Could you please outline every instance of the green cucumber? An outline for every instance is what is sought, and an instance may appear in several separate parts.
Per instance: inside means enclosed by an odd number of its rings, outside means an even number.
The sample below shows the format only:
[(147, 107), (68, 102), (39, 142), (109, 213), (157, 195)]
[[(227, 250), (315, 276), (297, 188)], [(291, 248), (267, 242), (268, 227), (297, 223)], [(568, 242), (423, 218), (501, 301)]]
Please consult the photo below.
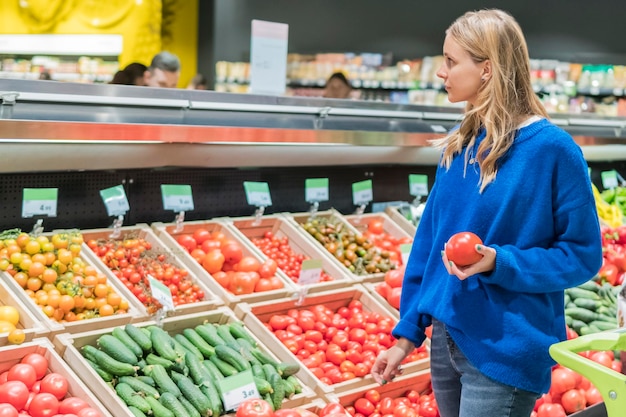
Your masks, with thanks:
[(228, 324), (230, 332), (239, 344), (239, 339), (243, 339), (247, 341), (252, 347), (257, 347), (257, 342), (248, 331), (245, 327), (243, 323), (238, 321), (236, 322), (232, 322)]
[(215, 348), (218, 344), (219, 345), (227, 343), (221, 338), (217, 332), (217, 327), (213, 324), (208, 323), (206, 324), (199, 325), (195, 327), (196, 332), (208, 343)]
[(124, 329), (127, 334), (140, 346), (144, 353), (149, 353), (152, 349), (152, 343), (149, 335), (146, 335), (144, 331), (134, 325), (129, 323), (125, 325)]
[(295, 394), (300, 394), (302, 391), (302, 386), (300, 382), (294, 375), (289, 375), (285, 380), (290, 382), (293, 385)]
[[(285, 389), (282, 378), (277, 373), (273, 373), (268, 381), (271, 385), (274, 391), (270, 394), (272, 401), (273, 409), (277, 410), (281, 408), (283, 400), (285, 399)], [(269, 366), (268, 364), (264, 366)]]
[[(146, 375), (140, 375), (136, 377), (136, 378), (148, 385), (153, 386), (151, 387), (156, 387), (156, 384), (152, 378)], [(140, 368), (143, 369), (143, 368), (144, 367)]]
[(201, 361), (205, 359), (204, 356), (196, 346), (192, 343), (182, 334), (176, 334), (174, 337), (175, 341), (176, 341), (182, 345), (187, 351), (192, 353), (197, 359)]
[(133, 352), (138, 359), (141, 359), (143, 356), (143, 350), (128, 334), (122, 327), (117, 327), (112, 330), (112, 335), (123, 343), (127, 348)]
[(151, 407), (144, 397), (143, 397), (137, 392), (129, 385), (122, 382), (120, 382), (115, 385), (115, 391), (118, 396), (122, 399), (127, 406), (132, 406), (137, 408), (144, 413), (148, 413), (151, 411)]
[(582, 322), (588, 323), (592, 321), (597, 319), (599, 315), (592, 311), (583, 308), (577, 307), (572, 308), (566, 308), (564, 311), (566, 315), (570, 316), (574, 319), (584, 321)]
[(252, 355), (263, 365), (268, 364), (270, 364), (275, 367), (278, 366), (279, 362), (278, 362), (261, 350), (257, 348), (253, 348), (249, 350)]
[(231, 346), (235, 346), (239, 347), (239, 346), (234, 336), (231, 334), (230, 330), (230, 326), (227, 324), (220, 324), (222, 325), (217, 325), (216, 329), (219, 336), (224, 340), (227, 345)]
[(134, 391), (142, 393), (153, 396), (158, 399), (161, 396), (156, 388), (144, 382), (137, 377), (125, 376), (119, 377), (118, 383), (124, 383), (130, 386)]
[(245, 339), (241, 338), (237, 338), (237, 341), (240, 346), (239, 353), (252, 365), (256, 364), (261, 366), (261, 362), (257, 360), (257, 359), (253, 354), (252, 356), (251, 349), (255, 348)]
[(161, 365), (156, 364), (154, 365), (149, 365), (152, 367), (149, 376), (153, 378), (161, 394), (164, 392), (170, 392), (176, 395), (177, 397), (181, 395), (181, 393), (178, 387), (170, 377), (166, 369)]
[(133, 406), (128, 406), (128, 408), (131, 413), (133, 417), (148, 417), (146, 414), (139, 409)]
[(218, 345), (215, 349), (215, 354), (221, 359), (227, 362), (237, 369), (237, 371), (241, 372), (246, 370), (251, 369), (251, 365), (239, 352), (227, 345)]
[(209, 399), (190, 378), (182, 376), (178, 378), (177, 385), (183, 395), (196, 409), (202, 416), (208, 416), (212, 408), (212, 403)]
[(273, 390), (272, 386), (266, 379), (255, 376), (253, 376), (253, 379), (258, 392), (262, 395), (273, 392)]
[(193, 329), (188, 328), (183, 331), (183, 335), (201, 352), (204, 358), (208, 358), (213, 355), (215, 355), (215, 348), (208, 343)]
[(201, 362), (204, 367), (209, 373), (214, 381), (216, 381), (224, 378), (225, 377), (214, 363), (207, 359)]
[(190, 417), (186, 409), (182, 403), (178, 399), (175, 395), (169, 392), (165, 392), (159, 399), (159, 402), (173, 413), (177, 417)]
[(146, 397), (146, 400), (149, 404), (151, 408), (154, 417), (176, 417), (175, 414), (166, 407), (158, 400), (152, 397)]
[(598, 293), (601, 287), (601, 286), (592, 280), (590, 280), (577, 286), (576, 288), (578, 288)]
[(189, 370), (189, 375), (195, 384), (200, 385), (204, 381), (212, 378), (212, 376), (200, 360), (197, 359), (192, 353), (188, 352), (186, 356), (186, 363)]
[(584, 308), (588, 310), (595, 311), (598, 307), (598, 302), (596, 301), (584, 298), (577, 298), (573, 300), (573, 303), (578, 307)]
[(150, 365), (158, 364), (164, 366), (167, 370), (171, 370), (174, 366), (174, 362), (172, 361), (159, 356), (153, 353), (149, 353), (146, 357), (145, 359), (147, 364)]
[(229, 363), (221, 359), (216, 355), (209, 357), (209, 360), (215, 364), (218, 369), (219, 369), (220, 373), (226, 377), (234, 375), (238, 373), (237, 369)]
[(593, 300), (597, 300), (601, 298), (599, 296), (596, 292), (577, 287), (573, 287), (566, 290), (569, 296), (573, 299), (580, 298), (584, 298)]
[(174, 349), (174, 345), (173, 341), (171, 337), (167, 332), (160, 328), (156, 326), (149, 326), (150, 335), (152, 344), (153, 350), (157, 352), (159, 356), (172, 361), (176, 361), (179, 357), (177, 353)]
[(114, 378), (112, 374), (104, 370), (95, 362), (88, 358), (84, 358), (90, 366), (90, 367), (94, 369), (97, 374), (106, 382), (112, 382)]
[(136, 374), (136, 367), (128, 363), (122, 362), (115, 359), (103, 351), (96, 348), (90, 345), (85, 345), (80, 349), (84, 352), (88, 352), (87, 354), (93, 356), (93, 361), (103, 370), (115, 376), (130, 376)]
[(185, 395), (181, 395), (178, 399), (185, 408), (187, 412), (190, 417), (202, 417), (201, 415), (193, 405), (183, 396)]
[(295, 393), (295, 386), (287, 379), (283, 378), (282, 381), (285, 393), (285, 398), (291, 398)]
[(218, 417), (224, 412), (223, 405), (220, 394), (218, 389), (217, 384), (210, 380), (208, 380), (199, 387), (201, 391), (204, 395), (209, 401), (211, 406), (210, 411), (210, 417)]
[(264, 378), (265, 378), (265, 374), (263, 370), (262, 365), (258, 364), (252, 364), (251, 367), (252, 372), (255, 377)]
[(593, 325), (601, 331), (613, 330), (617, 328), (617, 322), (613, 323), (606, 321), (596, 320), (598, 321), (592, 321), (589, 326)]
[(99, 337), (96, 344), (107, 354), (118, 361), (128, 363), (132, 365), (136, 365), (138, 361), (137, 355), (125, 345), (122, 341), (110, 334), (106, 334)]
[(288, 376), (296, 374), (300, 370), (300, 366), (298, 363), (292, 362), (280, 362), (276, 367), (277, 372), (284, 378), (288, 377)]

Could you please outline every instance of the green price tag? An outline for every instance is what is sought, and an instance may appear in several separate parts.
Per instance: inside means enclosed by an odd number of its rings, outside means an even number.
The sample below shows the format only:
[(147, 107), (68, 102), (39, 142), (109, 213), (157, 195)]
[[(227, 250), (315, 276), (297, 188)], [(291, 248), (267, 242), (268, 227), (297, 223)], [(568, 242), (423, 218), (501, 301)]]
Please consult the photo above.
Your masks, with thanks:
[(171, 210), (179, 212), (182, 211), (190, 211), (194, 209), (194, 205), (191, 186), (189, 185), (176, 185), (162, 184), (161, 187), (164, 210)]
[(409, 174), (409, 181), (410, 195), (415, 196), (424, 196), (428, 195), (428, 179), (427, 175), (415, 174)]
[(320, 282), (321, 278), (322, 268), (322, 259), (309, 259), (303, 261), (301, 266), (301, 270), (298, 281), (298, 284), (302, 285), (306, 285), (313, 284)]
[(130, 209), (129, 205), (123, 186), (120, 185), (112, 187), (106, 189), (100, 190), (100, 194), (103, 201), (107, 210), (107, 214), (110, 216), (116, 216), (123, 215)]
[(270, 193), (268, 183), (264, 182), (244, 182), (244, 188), (246, 195), (247, 201), (249, 205), (253, 205), (259, 207), (267, 207), (272, 205)]
[(169, 288), (161, 282), (150, 275), (148, 275), (150, 287), (151, 294), (153, 298), (157, 300), (162, 306), (164, 311), (173, 311), (175, 308), (171, 292)]
[(358, 205), (367, 204), (373, 200), (372, 180), (366, 180), (358, 182), (352, 184), (353, 198), (353, 204)]
[(407, 264), (410, 253), (411, 252), (412, 244), (408, 243), (410, 244), (400, 244), (401, 258), (404, 266)]
[(328, 178), (319, 178), (315, 179), (305, 179), (305, 202), (318, 202), (327, 201), (329, 198), (329, 183)]
[(261, 398), (255, 384), (251, 370), (247, 370), (225, 378), (216, 381), (219, 386), (225, 411), (236, 410), (243, 401), (253, 398)]
[(604, 171), (601, 173), (601, 177), (604, 190), (605, 189), (609, 189), (616, 188), (618, 185), (618, 176), (617, 171), (613, 170), (609, 171)]
[(24, 188), (23, 191), (22, 218), (28, 218), (37, 215), (46, 215), (50, 217), (56, 217), (57, 213), (58, 188)]

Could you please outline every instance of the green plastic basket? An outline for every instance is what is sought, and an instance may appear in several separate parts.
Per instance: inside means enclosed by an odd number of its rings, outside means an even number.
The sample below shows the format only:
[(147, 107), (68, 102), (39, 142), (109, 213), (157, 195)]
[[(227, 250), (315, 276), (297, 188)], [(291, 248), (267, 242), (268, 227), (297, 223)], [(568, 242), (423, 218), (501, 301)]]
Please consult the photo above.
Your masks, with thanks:
[(623, 416), (626, 409), (626, 376), (611, 369), (597, 363), (578, 354), (578, 352), (593, 350), (597, 351), (620, 350), (626, 350), (626, 328), (585, 335), (552, 345), (549, 351), (554, 360), (560, 364), (577, 372), (587, 378), (600, 392), (603, 398), (608, 417), (614, 417)]

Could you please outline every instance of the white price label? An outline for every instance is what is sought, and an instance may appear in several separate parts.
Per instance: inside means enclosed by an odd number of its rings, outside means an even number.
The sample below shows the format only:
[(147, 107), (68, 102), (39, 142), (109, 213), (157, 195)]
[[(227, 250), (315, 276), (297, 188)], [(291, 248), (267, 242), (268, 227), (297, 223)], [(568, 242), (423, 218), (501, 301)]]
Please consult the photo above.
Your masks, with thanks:
[(327, 201), (329, 198), (329, 191), (328, 178), (320, 178), (316, 179), (305, 179), (305, 202), (318, 202)]
[(243, 401), (253, 398), (261, 398), (255, 384), (251, 370), (247, 370), (217, 381), (222, 397), (225, 411), (236, 410)]
[(428, 195), (428, 179), (427, 175), (409, 174), (409, 182), (410, 194), (413, 196), (424, 196)]
[(353, 196), (353, 204), (358, 205), (367, 204), (373, 200), (372, 180), (367, 180), (358, 182), (352, 184)]
[(605, 189), (609, 189), (616, 188), (618, 185), (618, 176), (617, 171), (613, 170), (609, 171), (604, 171), (601, 173), (601, 177), (604, 190)]
[(173, 311), (175, 308), (171, 292), (169, 288), (161, 282), (156, 279), (150, 275), (148, 275), (150, 287), (151, 294), (153, 298), (157, 300), (162, 306), (164, 311)]
[(100, 194), (103, 201), (107, 210), (107, 214), (110, 216), (116, 216), (123, 215), (130, 209), (129, 205), (123, 186), (120, 185), (105, 189), (100, 190)]
[(164, 210), (171, 210), (179, 212), (182, 211), (190, 211), (194, 209), (194, 205), (191, 187), (190, 185), (170, 185), (162, 184), (161, 187)]
[(412, 244), (402, 244), (401, 246), (400, 244), (401, 257), (403, 265), (406, 265), (408, 261), (410, 254), (412, 246)]
[(35, 189), (29, 188), (24, 188), (23, 191), (22, 218), (27, 218), (39, 215), (46, 215), (50, 217), (56, 217), (57, 213), (58, 188), (39, 188)]
[(322, 268), (322, 260), (316, 259), (303, 260), (300, 273), (298, 280), (298, 284), (303, 285), (307, 285), (314, 284), (320, 282), (321, 278)]
[(248, 204), (259, 207), (267, 207), (272, 205), (272, 202), (270, 193), (268, 183), (264, 182), (244, 182), (244, 188)]

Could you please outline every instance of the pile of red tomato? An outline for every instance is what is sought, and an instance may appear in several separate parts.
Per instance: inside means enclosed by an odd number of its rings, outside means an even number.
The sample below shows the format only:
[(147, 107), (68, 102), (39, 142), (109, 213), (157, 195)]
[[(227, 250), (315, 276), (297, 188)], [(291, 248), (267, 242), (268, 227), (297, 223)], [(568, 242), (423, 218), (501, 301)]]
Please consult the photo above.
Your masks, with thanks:
[[(260, 249), (267, 256), (276, 262), (277, 265), (292, 281), (297, 283), (299, 278), (303, 261), (310, 258), (305, 255), (295, 253), (289, 244), (289, 239), (285, 236), (281, 238), (276, 237), (270, 230), (261, 237), (251, 238), (251, 242)], [(333, 278), (324, 272), (321, 273), (320, 282), (331, 281)]]
[[(351, 300), (346, 306), (340, 307), (334, 311), (322, 303), (309, 308), (291, 309), (284, 314), (273, 314), (265, 325), (321, 382), (330, 385), (368, 375), (379, 352), (392, 346), (396, 342), (391, 333), (395, 324), (393, 318), (378, 313), (364, 310), (361, 301)], [(428, 357), (425, 345), (417, 348), (405, 358), (403, 364)]]
[(367, 223), (367, 227), (365, 231), (363, 231), (363, 236), (377, 247), (389, 253), (389, 259), (393, 261), (397, 266), (402, 265), (401, 249), (399, 248), (404, 244), (412, 243), (413, 239), (407, 236), (398, 238), (384, 231), (384, 220), (373, 219)]
[(67, 417), (100, 417), (100, 413), (81, 398), (69, 395), (68, 391), (69, 383), (63, 375), (48, 370), (48, 360), (44, 355), (37, 353), (29, 353), (23, 357), (19, 363), (13, 365), (6, 371), (0, 374), (0, 417), (16, 417), (20, 416), (49, 417), (60, 415)]
[(169, 288), (175, 305), (194, 303), (205, 299), (204, 291), (191, 279), (187, 270), (176, 265), (169, 260), (169, 256), (164, 253), (152, 250), (152, 244), (143, 238), (126, 237), (119, 240), (114, 239), (102, 240), (90, 239), (87, 243), (88, 247), (101, 259), (112, 272), (135, 296), (147, 309), (152, 314), (162, 307), (159, 302), (153, 298), (150, 288), (148, 275), (160, 281)]
[(614, 286), (623, 284), (626, 273), (626, 226), (620, 226), (616, 228), (611, 228), (607, 226), (602, 226), (601, 231), (603, 251), (603, 263), (601, 268), (598, 273), (601, 282), (607, 282)]
[(199, 227), (191, 233), (178, 234), (174, 236), (177, 242), (190, 253), (193, 258), (225, 289), (235, 295), (240, 295), (279, 289), (284, 287), (283, 281), (276, 275), (277, 263), (271, 259), (262, 262), (252, 256), (245, 256), (239, 242), (228, 238), (221, 230), (217, 229), (211, 232), (206, 228)]
[[(599, 403), (603, 401), (601, 394), (596, 387), (592, 385), (588, 379), (570, 369), (557, 364), (552, 370), (552, 380), (549, 392), (538, 399), (531, 417), (562, 417), (582, 410), (589, 406)], [(578, 354), (612, 369), (617, 372), (621, 372), (622, 368), (621, 361), (615, 358), (613, 351), (585, 351)]]
[(383, 282), (376, 284), (375, 289), (377, 293), (387, 300), (388, 303), (394, 308), (398, 310), (400, 309), (400, 302), (402, 286), (402, 280), (403, 282), (405, 268), (403, 267), (389, 271), (385, 273)]

